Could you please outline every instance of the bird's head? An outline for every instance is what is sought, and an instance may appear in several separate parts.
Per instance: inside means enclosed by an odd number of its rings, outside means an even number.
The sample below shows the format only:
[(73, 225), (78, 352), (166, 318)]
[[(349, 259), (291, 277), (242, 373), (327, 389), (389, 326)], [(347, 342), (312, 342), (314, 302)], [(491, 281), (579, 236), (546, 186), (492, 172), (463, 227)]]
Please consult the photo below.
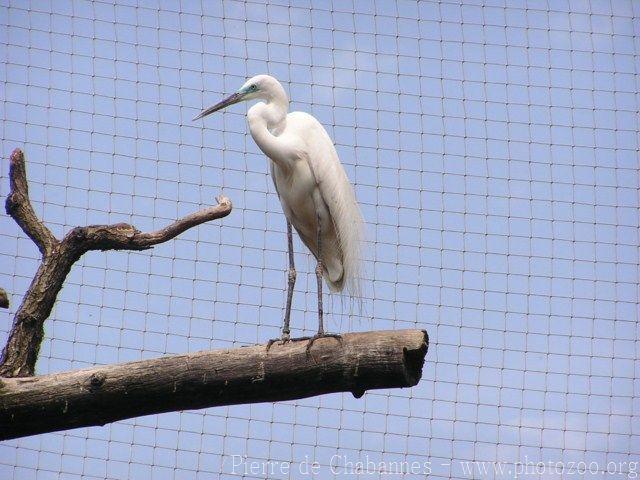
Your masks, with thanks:
[(263, 99), (269, 101), (275, 98), (279, 98), (287, 101), (287, 96), (281, 84), (274, 78), (268, 75), (256, 75), (245, 82), (245, 83), (238, 91), (216, 104), (204, 110), (193, 119), (195, 121), (228, 106), (242, 101), (246, 101), (256, 99)]

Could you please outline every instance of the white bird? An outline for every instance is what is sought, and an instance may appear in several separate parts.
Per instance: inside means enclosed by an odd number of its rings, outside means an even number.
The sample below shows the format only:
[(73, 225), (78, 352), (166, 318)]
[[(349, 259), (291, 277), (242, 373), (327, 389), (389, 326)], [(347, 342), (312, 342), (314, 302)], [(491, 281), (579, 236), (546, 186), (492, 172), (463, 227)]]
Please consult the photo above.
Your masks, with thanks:
[(289, 271), (287, 299), (282, 338), (283, 343), (289, 340), (291, 304), (296, 275), (294, 263), (291, 224), (295, 228), (302, 240), (317, 260), (316, 272), (318, 295), (318, 332), (307, 346), (307, 350), (316, 338), (323, 336), (339, 336), (325, 333), (323, 323), (322, 290), (322, 277), (326, 281), (331, 291), (338, 292), (345, 288), (353, 296), (359, 296), (360, 252), (364, 224), (354, 192), (331, 139), (321, 124), (312, 116), (303, 112), (288, 112), (289, 100), (283, 87), (276, 79), (268, 75), (257, 75), (250, 79), (235, 93), (213, 106), (202, 111), (194, 121), (235, 103), (257, 99), (263, 100), (250, 107), (247, 116), (251, 135), (258, 146), (270, 160), (271, 173), (287, 222)]

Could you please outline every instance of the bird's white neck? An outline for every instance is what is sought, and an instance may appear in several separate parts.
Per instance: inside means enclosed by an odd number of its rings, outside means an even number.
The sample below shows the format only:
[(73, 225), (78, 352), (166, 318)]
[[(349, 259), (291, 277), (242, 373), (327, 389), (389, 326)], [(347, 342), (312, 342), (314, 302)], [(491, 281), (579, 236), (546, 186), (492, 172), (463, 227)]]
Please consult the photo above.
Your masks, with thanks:
[(277, 136), (283, 131), (286, 126), (286, 118), (288, 111), (288, 99), (283, 89), (282, 91), (274, 93), (267, 98), (265, 98), (266, 102), (260, 102), (250, 108), (248, 112), (248, 120), (252, 134), (254, 133), (254, 128), (265, 128), (271, 134)]
[(270, 92), (268, 96), (262, 97), (266, 102), (260, 102), (250, 108), (247, 115), (249, 125), (251, 134), (259, 148), (273, 161), (283, 168), (289, 168), (290, 164), (290, 160), (281, 154), (284, 146), (278, 137), (285, 130), (286, 126), (288, 107), (288, 99), (284, 89), (281, 87), (275, 91)]

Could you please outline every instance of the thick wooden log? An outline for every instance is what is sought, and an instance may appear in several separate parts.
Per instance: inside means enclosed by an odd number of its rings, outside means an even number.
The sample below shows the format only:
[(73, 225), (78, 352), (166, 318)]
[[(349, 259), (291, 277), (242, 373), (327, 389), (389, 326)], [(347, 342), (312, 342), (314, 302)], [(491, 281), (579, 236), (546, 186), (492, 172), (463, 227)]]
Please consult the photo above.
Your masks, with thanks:
[(318, 338), (307, 351), (308, 340), (296, 340), (283, 344), (276, 342), (269, 349), (264, 345), (195, 353), (34, 377), (0, 378), (0, 440), (79, 427), (101, 425), (122, 419), (165, 412), (237, 404), (289, 400), (336, 392), (351, 392), (358, 398), (370, 389), (416, 386), (421, 377), (423, 363), (428, 347), (428, 334), (422, 330), (396, 330), (344, 334), (340, 339), (329, 337)]

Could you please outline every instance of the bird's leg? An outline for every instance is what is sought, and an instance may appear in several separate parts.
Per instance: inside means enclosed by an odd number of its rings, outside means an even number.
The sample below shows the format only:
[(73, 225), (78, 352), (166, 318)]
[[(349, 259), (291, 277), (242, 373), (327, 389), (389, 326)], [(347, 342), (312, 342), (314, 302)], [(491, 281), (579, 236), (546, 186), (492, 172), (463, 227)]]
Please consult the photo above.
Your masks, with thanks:
[(297, 274), (296, 273), (294, 262), (292, 231), (292, 224), (287, 220), (288, 257), (289, 261), (288, 280), (287, 301), (283, 328), (282, 333), (282, 339), (284, 343), (290, 339), (290, 318), (293, 293)]
[(309, 339), (309, 341), (306, 347), (306, 353), (309, 355), (311, 347), (317, 338), (330, 336), (336, 338), (341, 342), (342, 340), (339, 334), (328, 334), (324, 332), (323, 319), (323, 297), (322, 293), (323, 275), (324, 265), (323, 267), (322, 257), (321, 226), (320, 217), (318, 214), (317, 219), (317, 262), (316, 271), (318, 300), (318, 321), (319, 325), (317, 334)]
[[(291, 223), (287, 219), (287, 232), (288, 254), (289, 265), (288, 276), (288, 285), (286, 306), (284, 322), (281, 340), (283, 344), (290, 340), (290, 318), (293, 293), (297, 274), (295, 268), (294, 261), (293, 242), (292, 227)], [(277, 339), (271, 339), (267, 345), (267, 352), (273, 344)]]
[(323, 318), (323, 299), (322, 290), (323, 272), (321, 236), (321, 226), (320, 217), (318, 214), (317, 219), (317, 248), (318, 254), (316, 270), (318, 303), (318, 321), (319, 325), (318, 330), (318, 336), (324, 335)]

